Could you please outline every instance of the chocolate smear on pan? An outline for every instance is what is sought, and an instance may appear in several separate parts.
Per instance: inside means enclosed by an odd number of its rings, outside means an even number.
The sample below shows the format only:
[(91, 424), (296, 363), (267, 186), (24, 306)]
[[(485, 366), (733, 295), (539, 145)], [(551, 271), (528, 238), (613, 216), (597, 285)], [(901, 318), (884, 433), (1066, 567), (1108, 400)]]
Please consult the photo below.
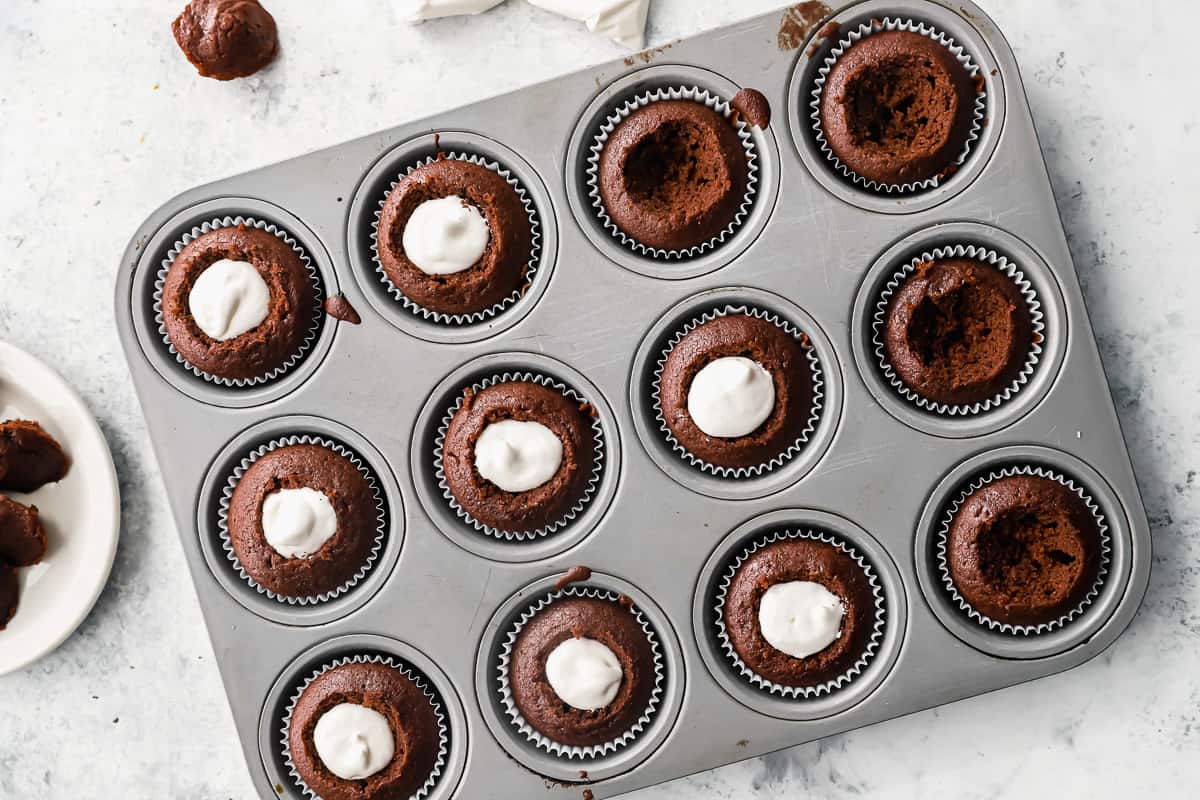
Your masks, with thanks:
[(330, 296), (326, 299), (324, 307), (327, 314), (332, 317), (341, 321), (356, 325), (361, 324), (361, 317), (354, 307), (344, 295), (339, 294)]
[(570, 584), (584, 582), (590, 579), (592, 575), (591, 569), (585, 566), (574, 566), (560, 577), (554, 586), (555, 591), (561, 591)]
[(783, 51), (797, 50), (821, 21), (832, 14), (832, 10), (825, 3), (810, 1), (794, 5), (786, 10), (780, 24), (777, 36), (777, 47)]
[(737, 114), (751, 126), (763, 129), (767, 128), (771, 119), (771, 110), (770, 103), (762, 92), (752, 88), (742, 88), (732, 99), (730, 104)]

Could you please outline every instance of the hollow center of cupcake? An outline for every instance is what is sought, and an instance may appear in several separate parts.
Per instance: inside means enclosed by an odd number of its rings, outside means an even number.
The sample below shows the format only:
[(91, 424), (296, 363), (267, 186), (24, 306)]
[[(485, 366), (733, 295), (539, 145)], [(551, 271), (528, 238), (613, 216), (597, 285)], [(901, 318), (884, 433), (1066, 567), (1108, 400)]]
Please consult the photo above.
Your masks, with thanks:
[(711, 132), (682, 119), (665, 122), (643, 138), (630, 150), (624, 164), (623, 173), (626, 192), (635, 203), (646, 206), (648, 211), (661, 212), (676, 209), (691, 208), (701, 212), (721, 202), (731, 188), (731, 181), (724, 167), (724, 155), (719, 141)]
[(885, 150), (910, 147), (923, 149), (937, 146), (950, 136), (956, 105), (956, 94), (943, 69), (930, 58), (914, 54), (900, 54), (860, 71), (847, 83), (846, 91), (849, 131), (858, 146), (875, 146)]
[(313, 730), (313, 741), (319, 759), (334, 775), (345, 780), (359, 780), (364, 779), (384, 769), (394, 757), (395, 741), (393, 733), (386, 717), (374, 709), (354, 703), (339, 703), (320, 716)]
[(1001, 515), (979, 535), (977, 544), (980, 569), (985, 580), (996, 590), (1021, 598), (1037, 597), (1047, 602), (1059, 602), (1073, 592), (1084, 574), (1086, 559), (1081, 534), (1066, 516), (1050, 515), (1021, 510), (1015, 510)]
[(837, 640), (840, 634), (845, 608), (841, 600), (820, 583), (808, 581), (790, 581), (774, 584), (767, 589), (760, 601), (758, 618), (763, 637), (771, 647), (795, 658), (805, 658), (820, 652)]
[(424, 201), (413, 210), (403, 231), (402, 242), (406, 257), (423, 272), (429, 275), (443, 275), (459, 273), (472, 267), (483, 256), (490, 238), (489, 226), (480, 209), (455, 194), (445, 197)]
[(775, 388), (772, 374), (760, 364), (746, 357), (735, 356), (717, 358), (703, 367), (693, 378), (687, 397), (687, 411), (701, 431), (712, 437), (733, 438), (749, 435), (761, 426), (771, 415), (775, 402)]
[(907, 334), (909, 346), (925, 367), (957, 377), (958, 382), (978, 380), (1006, 367), (1009, 362), (1009, 349), (1013, 333), (1012, 317), (1015, 306), (1002, 294), (967, 281), (956, 283), (939, 291), (934, 287), (924, 295), (912, 313)]
[(547, 483), (558, 471), (563, 459), (563, 443), (552, 430), (538, 422), (507, 419), (488, 424), (480, 434), (475, 445), (475, 466), (481, 476), (503, 490), (515, 493), (528, 491)]
[(199, 328), (210, 338), (219, 341), (229, 340), (248, 332), (259, 326), (268, 317), (270, 294), (268, 286), (257, 268), (245, 261), (220, 259), (204, 269), (196, 278), (188, 296), (189, 312)]
[(609, 705), (617, 696), (623, 677), (623, 671), (619, 661), (611, 649), (600, 642), (584, 637), (566, 639), (552, 650), (546, 661), (546, 676), (555, 694), (565, 703), (573, 708), (588, 711), (596, 711)]
[(322, 492), (306, 487), (292, 489), (285, 489), (270, 493), (264, 499), (262, 509), (262, 528), (265, 539), (274, 550), (286, 558), (306, 558), (317, 552), (337, 531), (337, 515), (328, 497)]

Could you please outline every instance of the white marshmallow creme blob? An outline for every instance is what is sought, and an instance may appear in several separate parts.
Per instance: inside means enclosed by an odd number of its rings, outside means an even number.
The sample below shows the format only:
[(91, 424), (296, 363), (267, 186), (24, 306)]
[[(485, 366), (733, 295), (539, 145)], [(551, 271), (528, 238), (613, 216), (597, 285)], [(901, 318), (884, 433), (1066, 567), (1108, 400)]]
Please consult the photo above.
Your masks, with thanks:
[(537, 421), (501, 420), (485, 426), (475, 443), (475, 465), (481, 476), (505, 491), (515, 493), (529, 491), (548, 482), (556, 473), (561, 465), (563, 456), (563, 444), (554, 432)]
[(775, 386), (771, 373), (760, 364), (748, 358), (738, 356), (717, 358), (703, 367), (694, 377), (688, 391), (687, 404), (688, 413), (701, 431), (710, 436), (724, 438), (735, 438), (749, 435), (762, 425), (771, 415), (775, 402)]
[(490, 238), (488, 223), (480, 210), (456, 195), (424, 201), (414, 209), (405, 226), (402, 237), (402, 242), (406, 257), (423, 272), (429, 275), (449, 275), (465, 271), (477, 263), (484, 253)]
[(770, 586), (760, 599), (759, 622), (763, 637), (773, 648), (796, 658), (805, 658), (820, 652), (838, 639), (845, 611), (841, 600), (821, 584), (809, 581), (789, 581)]
[(250, 331), (259, 326), (268, 317), (270, 296), (269, 287), (257, 269), (249, 262), (221, 259), (208, 266), (196, 279), (188, 295), (189, 312), (200, 329), (209, 337), (217, 341), (227, 341)]

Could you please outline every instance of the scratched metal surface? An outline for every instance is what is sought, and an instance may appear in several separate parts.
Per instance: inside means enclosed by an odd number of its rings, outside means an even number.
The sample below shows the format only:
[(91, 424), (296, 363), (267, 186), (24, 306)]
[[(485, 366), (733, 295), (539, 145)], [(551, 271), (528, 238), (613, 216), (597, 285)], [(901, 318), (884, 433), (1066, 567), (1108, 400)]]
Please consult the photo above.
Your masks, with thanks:
[[(461, 778), (441, 782), (434, 798), (580, 797), (582, 789), (537, 775), (538, 756), (511, 758), (487, 723), (490, 698), (478, 695), (480, 649), (493, 615), (523, 588), (580, 563), (625, 582), (653, 604), (679, 658), (670, 676), (676, 701), (657, 746), (595, 775), (589, 791), (602, 798), (1078, 666), (1106, 648), (1128, 624), (1145, 590), (1149, 568), (1149, 533), (1012, 54), (991, 21), (970, 2), (945, 8), (916, 1), (832, 9), (842, 15), (892, 12), (936, 15), (983, 45), (981, 60), (995, 65), (988, 89), (1005, 108), (987, 135), (995, 150), (930, 208), (917, 201), (901, 215), (868, 211), (835, 196), (804, 166), (787, 108), (798, 101), (792, 74), (809, 66), (805, 46), (780, 48), (781, 10), (636, 57), (580, 72), (186, 192), (163, 205), (136, 232), (123, 258), (116, 296), (118, 323), (253, 780), (263, 796), (301, 796), (279, 773), (273, 708), (263, 708), (278, 680), (288, 686), (310, 664), (357, 647), (392, 649), (440, 674), (454, 725), (452, 761), (462, 766)], [(999, 431), (973, 436), (932, 435), (900, 422), (877, 402), (855, 363), (851, 311), (865, 275), (882, 253), (913, 232), (962, 221), (985, 223), (1009, 233), (1046, 263), (1061, 299), (1062, 360), (1041, 402)], [(572, 211), (571, 138), (586, 106), (615, 83), (651, 68), (666, 76), (697, 67), (766, 93), (776, 113), (764, 140), (778, 193), (760, 232), (731, 264), (682, 281), (650, 277), (616, 265), (596, 248)], [(638, 437), (630, 395), (635, 352), (667, 309), (702, 292), (747, 286), (783, 297), (810, 315), (833, 350), (830, 366), (841, 397), (825, 453), (804, 478), (763, 498), (734, 500), (705, 497), (666, 476)], [(1086, 470), (1107, 497), (1122, 544), (1114, 594), (1092, 636), (1054, 656), (1020, 659), (995, 657), (951, 634), (922, 592), (914, 541), (933, 490), (955, 467), (980, 454), (1035, 444), (1055, 449), (1048, 462)], [(704, 660), (709, 634), (694, 629), (698, 576), (722, 540), (748, 520), (785, 509), (809, 509), (849, 520), (879, 545), (883, 570), (896, 578), (893, 601), (894, 663), (862, 701), (819, 720), (790, 720), (756, 711), (727, 692)], [(621, 455), (610, 480), (613, 499), (592, 533), (566, 552), (522, 564), (470, 553), (442, 534), (420, 495), (423, 432), (415, 422), (438, 383), (462, 364), (496, 353), (503, 364), (550, 358), (587, 378), (609, 413)], [(354, 261), (360, 229), (348, 230), (365, 175), (403, 143), (440, 131), (467, 131), (504, 144), (528, 164), (554, 230), (554, 264), (543, 294), (517, 324), (474, 342), (435, 343), (400, 330), (384, 315), (374, 277)], [(274, 432), (315, 429), (343, 432), (370, 452), (391, 494), (396, 548), (366, 595), (328, 618), (252, 614), (229, 589), (218, 558), (211, 569), (212, 517), (202, 505), (202, 485), (222, 476), (219, 454), (244, 441), (249, 428)], [(324, 342), (286, 388), (240, 399), (207, 392), (163, 360), (148, 326), (146, 281), (179, 231), (219, 211), (270, 211), (275, 205), (303, 224), (331, 293), (342, 292), (364, 316), (361, 327), (330, 323)]]

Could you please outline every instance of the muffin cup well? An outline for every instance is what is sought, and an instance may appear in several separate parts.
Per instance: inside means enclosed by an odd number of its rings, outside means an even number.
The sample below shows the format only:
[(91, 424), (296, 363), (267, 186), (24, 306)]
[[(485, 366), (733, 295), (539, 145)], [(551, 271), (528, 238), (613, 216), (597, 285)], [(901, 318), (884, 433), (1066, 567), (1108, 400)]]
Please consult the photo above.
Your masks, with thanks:
[[(461, 506), (451, 491), (442, 465), (444, 441), (450, 422), (463, 405), (466, 387), (440, 420), (434, 444), (434, 476), (444, 498), (459, 519), (477, 531), (494, 538), (510, 542), (532, 541), (554, 534), (570, 525), (582, 512), (596, 494), (603, 473), (606, 450), (603, 426), (599, 416), (593, 417), (591, 424), (595, 447), (592, 471), (582, 494), (572, 507), (560, 518), (550, 525), (528, 531), (506, 531), (487, 525), (476, 519)], [(468, 389), (475, 393), (501, 383), (520, 381), (534, 383), (554, 390), (582, 405), (591, 402), (574, 389), (545, 375), (531, 372), (506, 372), (474, 382)]]
[(852, 182), (870, 191), (888, 194), (911, 194), (937, 187), (947, 176), (965, 163), (982, 132), (987, 109), (987, 91), (977, 90), (972, 125), (961, 152), (946, 172), (923, 180), (900, 184), (882, 183), (857, 174), (838, 158), (826, 140), (822, 123), (820, 106), (826, 80), (836, 61), (852, 46), (864, 38), (882, 31), (907, 31), (925, 36), (945, 46), (974, 79), (981, 75), (981, 69), (966, 49), (947, 34), (927, 24), (913, 20), (886, 17), (881, 20), (870, 20), (848, 31), (832, 49), (817, 72), (810, 102), (813, 135), (820, 151), (836, 171)]
[[(1083, 614), (1099, 595), (1109, 572), (1111, 545), (1109, 526), (1099, 505), (1083, 488), (1064, 475), (1042, 467), (1028, 466), (1017, 466), (992, 471), (972, 481), (946, 510), (934, 541), (937, 568), (944, 587), (958, 608), (972, 620), (994, 631), (1019, 636), (1034, 636), (1065, 627)], [(1101, 537), (1100, 561), (1095, 580), (1086, 597), (1075, 607), (1055, 620), (1037, 625), (1014, 625), (995, 620), (983, 614), (969, 604), (958, 591), (950, 574), (947, 553), (949, 531), (957, 512), (970, 495), (994, 481), (1019, 475), (1038, 477), (1058, 482), (1075, 494), (1086, 504), (1096, 523)]]
[(422, 675), (390, 657), (378, 655), (358, 655), (335, 659), (312, 672), (292, 695), (282, 719), (280, 739), (284, 764), (295, 785), (311, 800), (321, 800), (320, 796), (305, 783), (293, 761), (290, 745), (290, 724), (297, 703), (312, 682), (328, 671), (351, 663), (383, 665), (394, 669), (415, 684), (429, 701), (438, 720), (439, 730), (438, 756), (433, 769), (420, 789), (411, 795), (409, 800), (421, 800), (430, 794), (440, 778), (447, 764), (449, 749), (449, 730), (446, 711), (440, 699)]
[[(922, 409), (943, 416), (968, 417), (996, 409), (1014, 397), (1033, 377), (1042, 355), (1045, 332), (1045, 324), (1041, 303), (1032, 284), (1018, 267), (996, 251), (974, 245), (956, 245), (936, 248), (920, 254), (895, 272), (885, 285), (876, 303), (873, 319), (871, 341), (880, 370), (892, 388), (902, 397)], [(950, 258), (964, 258), (983, 262), (996, 268), (1012, 280), (1017, 286), (1025, 300), (1031, 319), (1031, 344), (1022, 368), (1009, 385), (988, 399), (976, 403), (953, 405), (932, 401), (918, 394), (902, 381), (887, 359), (883, 337), (888, 307), (894, 292), (923, 264)]]
[[(735, 122), (732, 108), (727, 101), (702, 88), (691, 86), (681, 86), (653, 90), (637, 95), (617, 108), (607, 117), (594, 138), (587, 161), (587, 190), (596, 214), (605, 230), (624, 246), (648, 257), (664, 260), (682, 260), (697, 257), (722, 245), (739, 229), (749, 214), (755, 200), (759, 180), (758, 154), (749, 127), (745, 121), (739, 119)], [(747, 182), (745, 195), (733, 220), (718, 234), (704, 243), (683, 250), (667, 250), (646, 245), (627, 235), (613, 222), (604, 206), (599, 187), (599, 160), (606, 143), (618, 125), (633, 113), (641, 108), (662, 100), (686, 100), (699, 103), (719, 113), (736, 126), (738, 135), (747, 156)]]
[[(379, 558), (387, 531), (387, 518), (385, 501), (380, 486), (365, 461), (345, 446), (326, 438), (304, 435), (278, 438), (258, 447), (244, 458), (228, 478), (218, 503), (218, 530), (222, 548), (237, 574), (257, 592), (273, 600), (290, 605), (311, 605), (328, 601), (338, 597), (349, 591), (365, 577)], [(313, 596), (291, 596), (281, 595), (261, 585), (243, 568), (234, 550), (228, 524), (228, 513), (233, 493), (245, 472), (260, 458), (277, 448), (302, 444), (319, 445), (337, 453), (352, 463), (365, 478), (375, 497), (377, 512), (377, 529), (372, 548), (365, 562), (350, 579), (332, 591)]]
[(686, 335), (699, 326), (715, 319), (733, 314), (743, 314), (771, 323), (803, 343), (806, 335), (793, 324), (772, 312), (751, 306), (730, 305), (719, 309), (710, 310), (687, 323), (674, 334), (658, 359), (651, 386), (653, 408), (660, 431), (676, 454), (693, 467), (725, 479), (737, 479), (756, 478), (784, 465), (802, 451), (814, 433), (820, 420), (824, 404), (824, 380), (822, 366), (813, 347), (806, 345), (804, 349), (809, 363), (812, 383), (812, 406), (805, 426), (795, 441), (784, 451), (765, 463), (747, 467), (727, 467), (713, 464), (694, 455), (676, 438), (667, 424), (660, 396), (662, 375), (667, 359), (672, 351)]
[[(189, 371), (208, 382), (231, 388), (246, 388), (264, 384), (280, 377), (298, 364), (312, 348), (320, 333), (324, 315), (324, 292), (319, 274), (311, 258), (300, 244), (285, 230), (272, 223), (249, 216), (238, 215), (215, 218), (194, 227), (174, 243), (163, 259), (154, 283), (153, 302), (154, 321), (162, 341), (171, 355)], [(254, 227), (276, 236), (289, 246), (302, 261), (313, 285), (315, 304), (309, 329), (299, 348), (282, 364), (264, 375), (248, 379), (223, 377), (211, 374), (190, 363), (177, 351), (168, 334), (163, 312), (163, 294), (167, 273), (183, 248), (199, 237), (212, 231), (241, 225)]]
[(557, 600), (572, 597), (620, 602), (620, 594), (609, 590), (584, 586), (569, 586), (564, 589), (552, 592), (531, 603), (510, 628), (500, 649), (497, 670), (497, 682), (501, 704), (512, 725), (533, 745), (557, 757), (573, 760), (588, 760), (610, 755), (630, 744), (649, 727), (662, 701), (666, 677), (663, 652), (657, 635), (647, 619), (637, 607), (630, 608), (650, 643), (654, 657), (655, 681), (647, 708), (628, 730), (616, 739), (596, 745), (582, 746), (570, 746), (553, 741), (533, 728), (523, 717), (512, 695), (509, 673), (513, 648), (521, 631), (530, 620)]
[[(428, 321), (450, 326), (462, 326), (476, 324), (492, 318), (513, 306), (524, 294), (532, 283), (539, 266), (541, 251), (541, 229), (538, 213), (528, 193), (515, 176), (497, 162), (475, 154), (452, 152), (442, 153), (432, 156), (427, 156), (409, 166), (391, 182), (376, 207), (370, 238), (371, 257), (377, 274), (391, 296), (413, 315)], [(530, 252), (522, 282), (511, 294), (489, 308), (465, 314), (449, 314), (424, 307), (407, 297), (388, 276), (379, 256), (378, 225), (381, 213), (391, 193), (402, 180), (418, 169), (442, 159), (465, 161), (492, 171), (504, 179), (515, 191), (527, 213), (530, 226)]]
[[(886, 599), (878, 576), (873, 568), (855, 548), (840, 538), (822, 530), (803, 528), (776, 531), (753, 539), (727, 567), (717, 587), (713, 605), (717, 640), (726, 661), (749, 683), (765, 692), (792, 700), (810, 700), (830, 694), (844, 688), (864, 672), (879, 651), (887, 622)], [(875, 621), (869, 642), (854, 664), (836, 678), (814, 686), (788, 686), (768, 680), (755, 672), (738, 655), (728, 634), (724, 620), (724, 607), (730, 585), (737, 572), (747, 559), (763, 548), (772, 544), (793, 539), (808, 539), (829, 544), (853, 559), (866, 575), (872, 588), (875, 610)]]

